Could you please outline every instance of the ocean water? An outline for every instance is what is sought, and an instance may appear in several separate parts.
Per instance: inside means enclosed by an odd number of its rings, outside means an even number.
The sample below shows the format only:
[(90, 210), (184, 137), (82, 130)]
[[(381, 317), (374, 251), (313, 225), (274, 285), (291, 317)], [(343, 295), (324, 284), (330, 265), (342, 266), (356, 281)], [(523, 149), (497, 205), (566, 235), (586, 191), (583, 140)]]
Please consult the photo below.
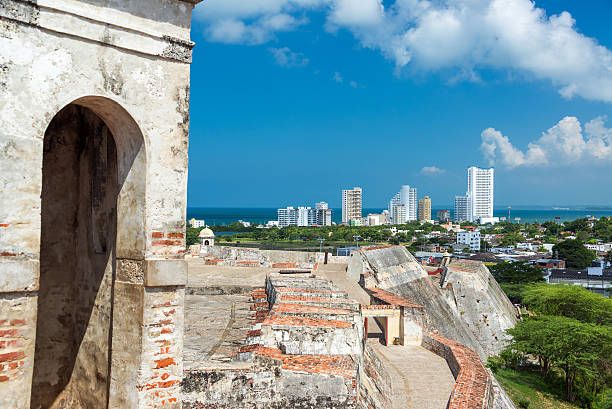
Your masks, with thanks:
[[(187, 207), (187, 219), (195, 218), (204, 220), (209, 225), (228, 225), (239, 220), (250, 222), (254, 224), (264, 224), (270, 220), (277, 220), (277, 208), (226, 208), (204, 207)], [(533, 208), (523, 207), (511, 209), (511, 220), (516, 223), (515, 218), (520, 218), (521, 223), (528, 223), (550, 221), (569, 221), (592, 216), (597, 218), (604, 217), (612, 217), (612, 206), (608, 209), (604, 208), (572, 207), (559, 208), (534, 206)], [(508, 217), (508, 211), (507, 206), (494, 209), (494, 217)], [(341, 209), (333, 209), (332, 218), (335, 223), (341, 223)], [(378, 208), (363, 208), (364, 217), (369, 213), (380, 213), (384, 209)], [(436, 218), (436, 209), (432, 209), (432, 217)]]

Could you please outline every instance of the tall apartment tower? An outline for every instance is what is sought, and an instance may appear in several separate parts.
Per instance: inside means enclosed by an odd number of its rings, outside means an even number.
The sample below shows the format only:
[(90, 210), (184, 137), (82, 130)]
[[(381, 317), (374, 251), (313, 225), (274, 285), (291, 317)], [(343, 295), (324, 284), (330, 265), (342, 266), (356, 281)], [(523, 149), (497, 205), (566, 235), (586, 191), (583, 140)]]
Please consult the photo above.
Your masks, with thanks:
[(410, 221), (416, 221), (418, 216), (417, 211), (418, 205), (417, 192), (417, 188), (412, 188), (408, 185), (403, 185), (398, 193), (394, 195), (394, 196), (389, 203), (389, 212), (392, 218), (392, 224), (404, 224)]
[(467, 192), (470, 197), (471, 203), (471, 216), (469, 221), (475, 221), (484, 218), (493, 218), (494, 190), (494, 168), (487, 169), (483, 169), (472, 166), (468, 168), (468, 187)]
[(408, 185), (403, 185), (400, 190), (400, 200), (401, 204), (405, 206), (406, 210), (406, 221), (416, 221), (418, 216), (417, 211), (418, 207), (417, 190), (416, 188), (412, 188)]
[(471, 203), (471, 199), (469, 194), (462, 196), (455, 196), (454, 205), (454, 221), (459, 222), (472, 221)]
[(332, 211), (333, 210), (329, 209), (328, 203), (324, 202), (317, 202), (315, 205), (315, 224), (319, 226), (332, 226)]
[(342, 193), (342, 222), (347, 223), (353, 220), (361, 220), (362, 216), (362, 189), (359, 187), (354, 187), (353, 189), (343, 190)]
[(418, 220), (421, 221), (427, 221), (432, 220), (431, 213), (431, 199), (427, 196), (423, 197), (425, 198), (419, 199), (418, 204)]

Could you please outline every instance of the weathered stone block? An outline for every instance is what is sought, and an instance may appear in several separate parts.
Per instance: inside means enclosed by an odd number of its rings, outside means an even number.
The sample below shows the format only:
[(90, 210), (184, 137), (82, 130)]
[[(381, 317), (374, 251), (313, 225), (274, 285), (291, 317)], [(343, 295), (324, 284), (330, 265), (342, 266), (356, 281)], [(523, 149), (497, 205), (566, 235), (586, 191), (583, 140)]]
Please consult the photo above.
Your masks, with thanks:
[(177, 286), (184, 286), (187, 282), (187, 263), (183, 260), (146, 260), (145, 286), (150, 287)]
[(39, 265), (38, 261), (32, 260), (5, 260), (0, 263), (0, 292), (12, 292), (33, 291), (37, 291), (39, 287)]

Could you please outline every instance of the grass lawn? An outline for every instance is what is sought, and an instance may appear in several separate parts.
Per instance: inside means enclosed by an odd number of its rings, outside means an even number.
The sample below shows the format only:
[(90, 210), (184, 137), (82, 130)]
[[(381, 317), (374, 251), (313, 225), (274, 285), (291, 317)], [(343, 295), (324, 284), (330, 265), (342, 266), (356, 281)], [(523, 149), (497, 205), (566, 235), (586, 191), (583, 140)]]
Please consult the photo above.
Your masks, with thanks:
[[(537, 373), (529, 370), (516, 371), (511, 369), (499, 369), (494, 375), (519, 409), (523, 408), (536, 409), (577, 409), (579, 407), (564, 401), (564, 392), (563, 383), (557, 383), (551, 384)], [(528, 402), (528, 406), (519, 406), (520, 402)]]

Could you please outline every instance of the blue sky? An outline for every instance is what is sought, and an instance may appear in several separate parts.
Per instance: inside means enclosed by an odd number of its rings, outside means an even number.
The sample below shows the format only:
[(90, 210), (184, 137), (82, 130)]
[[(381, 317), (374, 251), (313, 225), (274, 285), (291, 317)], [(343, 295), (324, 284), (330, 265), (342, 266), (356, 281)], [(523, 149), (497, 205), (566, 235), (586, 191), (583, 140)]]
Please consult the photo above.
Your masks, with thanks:
[(418, 187), (419, 196), (429, 195), (435, 207), (451, 204), (453, 196), (466, 190), (466, 168), (471, 165), (496, 166), (496, 205), (523, 205), (612, 204), (612, 31), (609, 27), (612, 4), (606, 0), (564, 1), (537, 1), (534, 9), (527, 0), (441, 0), (428, 3), (421, 0), (207, 0), (196, 7), (191, 39), (196, 42), (191, 75), (191, 124), (188, 198), (189, 206), (272, 207), (291, 205), (311, 205), (322, 200), (339, 207), (341, 188), (360, 186), (364, 189), (364, 207), (383, 207), (403, 183)]

